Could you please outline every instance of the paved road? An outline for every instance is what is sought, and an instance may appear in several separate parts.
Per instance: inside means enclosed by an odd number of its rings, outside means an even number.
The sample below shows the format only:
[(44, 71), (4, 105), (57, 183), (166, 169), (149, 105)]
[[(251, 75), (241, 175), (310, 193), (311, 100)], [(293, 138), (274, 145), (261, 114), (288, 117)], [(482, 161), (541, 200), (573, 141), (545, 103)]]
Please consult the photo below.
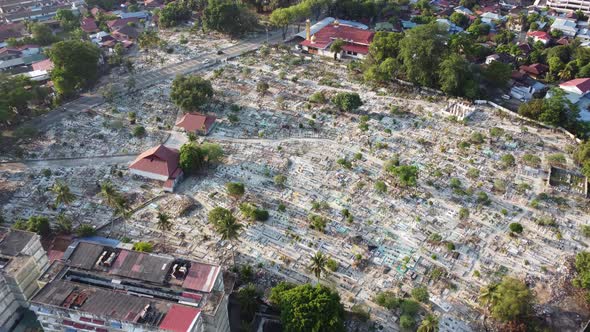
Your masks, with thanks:
[[(145, 88), (173, 78), (177, 75), (190, 73), (211, 67), (226, 59), (229, 59), (257, 49), (267, 41), (266, 34), (260, 37), (242, 41), (235, 45), (222, 49), (223, 54), (211, 53), (201, 57), (170, 65), (148, 72), (135, 74), (136, 85), (136, 89)], [(105, 101), (99, 94), (87, 93), (82, 95), (77, 99), (67, 103), (44, 115), (31, 120), (26, 124), (40, 131), (47, 130), (50, 126), (71, 114), (75, 114), (85, 109), (91, 108), (101, 104)], [(276, 43), (281, 41), (282, 37), (280, 31), (269, 33), (268, 39), (269, 43)], [(122, 88), (128, 77), (123, 77), (113, 83), (115, 87)]]
[(0, 171), (18, 172), (27, 169), (57, 168), (62, 167), (76, 167), (80, 166), (87, 167), (88, 165), (99, 166), (105, 166), (129, 163), (135, 159), (137, 155), (115, 155), (111, 156), (104, 156), (86, 157), (46, 159), (47, 160), (32, 160), (8, 162), (0, 162)]

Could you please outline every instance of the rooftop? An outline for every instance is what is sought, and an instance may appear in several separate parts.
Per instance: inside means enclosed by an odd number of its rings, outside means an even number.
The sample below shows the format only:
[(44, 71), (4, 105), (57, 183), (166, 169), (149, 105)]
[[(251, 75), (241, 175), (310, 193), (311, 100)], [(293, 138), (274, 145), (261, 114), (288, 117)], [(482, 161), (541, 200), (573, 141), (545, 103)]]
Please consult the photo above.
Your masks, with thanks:
[(0, 254), (8, 256), (15, 256), (21, 253), (21, 252), (31, 240), (35, 235), (35, 233), (17, 230), (0, 229)]
[(138, 157), (130, 166), (130, 168), (166, 176), (171, 177), (178, 168), (179, 156), (178, 150), (169, 148), (163, 145), (159, 145), (146, 151), (140, 155)]

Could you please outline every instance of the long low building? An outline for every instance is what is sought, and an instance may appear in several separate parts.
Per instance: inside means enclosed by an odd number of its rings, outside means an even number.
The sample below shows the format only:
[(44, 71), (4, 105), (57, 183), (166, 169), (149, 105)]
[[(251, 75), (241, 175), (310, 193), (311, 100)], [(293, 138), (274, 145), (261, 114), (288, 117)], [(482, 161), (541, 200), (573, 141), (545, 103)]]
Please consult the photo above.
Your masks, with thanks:
[(225, 283), (221, 267), (160, 254), (146, 253), (89, 242), (75, 242), (66, 252), (61, 260), (54, 261), (39, 279), (42, 288), (31, 300), (31, 308), (37, 315), (45, 331), (64, 331), (85, 330), (102, 332), (111, 331), (164, 331), (187, 332), (229, 332), (229, 322), (227, 309), (228, 299), (225, 290)]

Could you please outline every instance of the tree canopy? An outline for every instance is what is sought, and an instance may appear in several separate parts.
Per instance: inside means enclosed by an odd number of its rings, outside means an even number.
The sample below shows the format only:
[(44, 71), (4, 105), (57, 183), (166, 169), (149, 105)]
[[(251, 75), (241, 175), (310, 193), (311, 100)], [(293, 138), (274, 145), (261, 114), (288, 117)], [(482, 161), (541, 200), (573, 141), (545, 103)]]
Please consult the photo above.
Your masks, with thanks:
[(294, 287), (288, 284), (280, 284), (271, 291), (271, 301), (278, 304), (281, 312), (281, 321), (286, 332), (297, 332), (301, 331), (318, 332), (339, 332), (344, 330), (343, 319), (344, 321), (344, 308), (340, 301), (340, 297), (337, 292), (330, 289), (322, 285), (313, 286), (309, 284)]
[(480, 298), (484, 305), (489, 305), (492, 316), (497, 319), (504, 322), (515, 321), (522, 319), (528, 315), (531, 311), (534, 298), (532, 293), (525, 283), (520, 280), (510, 277), (505, 277), (499, 284), (492, 284), (482, 290)]
[(359, 108), (363, 104), (358, 93), (342, 92), (337, 94), (337, 95), (333, 97), (332, 101), (340, 110), (344, 111), (351, 112)]
[(191, 111), (196, 109), (208, 102), (213, 95), (214, 92), (210, 81), (196, 75), (184, 75), (182, 76), (177, 76), (173, 81), (170, 96), (173, 102), (185, 112)]
[(223, 155), (223, 150), (219, 145), (211, 143), (205, 143), (199, 144), (195, 142), (188, 142), (181, 146), (179, 160), (179, 164), (185, 173), (190, 174), (194, 174), (200, 171), (210, 165), (220, 162)]
[(554, 89), (550, 91), (552, 97), (541, 99), (533, 99), (526, 103), (520, 105), (518, 112), (521, 115), (544, 123), (551, 126), (559, 126), (577, 133), (580, 128), (580, 124), (578, 120), (579, 110), (576, 105), (572, 104), (565, 96), (565, 92), (560, 89)]
[(208, 4), (204, 11), (203, 18), (203, 24), (206, 29), (214, 30), (233, 36), (240, 36), (252, 30), (257, 25), (257, 18), (243, 5), (237, 2), (225, 0), (209, 0)]
[(71, 96), (78, 90), (86, 87), (96, 81), (98, 74), (98, 63), (100, 52), (98, 48), (90, 42), (75, 40), (68, 40), (55, 43), (47, 52), (54, 65), (54, 68), (51, 73), (51, 78), (58, 94), (62, 96)]

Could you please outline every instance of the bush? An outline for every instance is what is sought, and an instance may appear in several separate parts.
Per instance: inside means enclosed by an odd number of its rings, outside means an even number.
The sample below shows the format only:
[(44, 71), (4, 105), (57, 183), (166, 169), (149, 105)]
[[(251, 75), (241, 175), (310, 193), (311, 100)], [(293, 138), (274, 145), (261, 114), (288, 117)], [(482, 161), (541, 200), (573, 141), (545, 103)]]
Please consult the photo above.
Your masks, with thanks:
[(331, 271), (334, 272), (338, 269), (339, 265), (338, 261), (335, 260), (331, 258), (330, 257), (326, 263), (326, 267)]
[(385, 193), (387, 191), (387, 187), (385, 183), (382, 181), (376, 181), (374, 185), (375, 190), (379, 193)]
[(363, 104), (361, 100), (359, 95), (356, 93), (343, 92), (338, 94), (331, 100), (340, 110), (350, 112), (355, 110), (359, 108)]
[(144, 127), (142, 126), (135, 126), (133, 130), (133, 136), (136, 137), (143, 137), (146, 133), (146, 131)]
[(148, 242), (143, 242), (142, 241), (134, 243), (133, 248), (133, 250), (141, 252), (152, 252), (153, 248), (153, 246), (152, 244)]
[(515, 159), (513, 155), (511, 154), (503, 154), (500, 160), (502, 164), (502, 166), (506, 168), (511, 167), (515, 165)]
[(245, 191), (245, 186), (243, 183), (235, 182), (228, 182), (230, 183), (226, 183), (226, 189), (229, 195), (235, 197), (240, 197), (244, 195)]
[(326, 103), (326, 99), (324, 93), (321, 91), (319, 91), (314, 93), (309, 97), (309, 101), (313, 103), (323, 104)]
[(400, 299), (395, 296), (392, 292), (381, 292), (376, 295), (376, 296), (374, 300), (377, 304), (390, 310), (398, 308), (400, 305)]
[(420, 302), (427, 303), (429, 299), (429, 296), (427, 288), (423, 286), (419, 287), (417, 287), (413, 289), (412, 288), (411, 294), (414, 299)]
[(519, 234), (523, 232), (523, 226), (519, 223), (511, 223), (509, 226), (510, 231), (514, 233), (519, 233)]
[(415, 324), (415, 321), (413, 317), (405, 314), (400, 317), (400, 326), (403, 328), (408, 329), (412, 328)]
[(93, 236), (96, 234), (96, 230), (95, 229), (92, 225), (88, 224), (81, 224), (76, 230), (76, 235), (79, 237), (88, 237)]

